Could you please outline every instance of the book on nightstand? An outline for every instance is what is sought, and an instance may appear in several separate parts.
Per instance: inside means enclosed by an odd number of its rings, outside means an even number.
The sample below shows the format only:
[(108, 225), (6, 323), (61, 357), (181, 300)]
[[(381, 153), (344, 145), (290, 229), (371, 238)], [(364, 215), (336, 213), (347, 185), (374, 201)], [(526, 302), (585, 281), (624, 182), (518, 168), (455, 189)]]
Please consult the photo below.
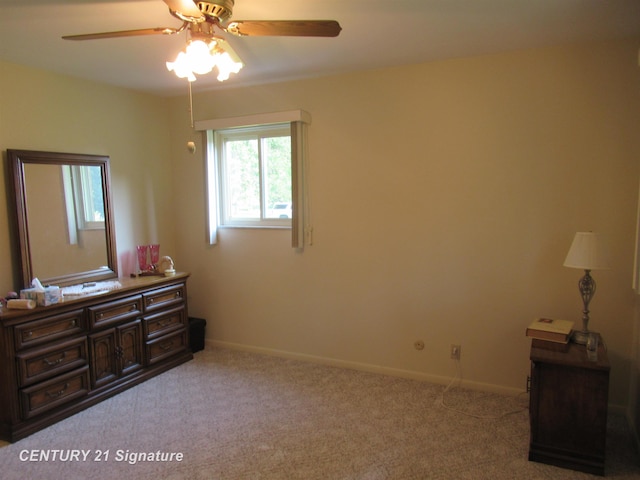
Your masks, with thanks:
[(567, 344), (570, 339), (574, 324), (573, 321), (558, 319), (542, 318), (538, 318), (532, 322), (526, 330), (526, 336), (538, 339), (554, 342)]

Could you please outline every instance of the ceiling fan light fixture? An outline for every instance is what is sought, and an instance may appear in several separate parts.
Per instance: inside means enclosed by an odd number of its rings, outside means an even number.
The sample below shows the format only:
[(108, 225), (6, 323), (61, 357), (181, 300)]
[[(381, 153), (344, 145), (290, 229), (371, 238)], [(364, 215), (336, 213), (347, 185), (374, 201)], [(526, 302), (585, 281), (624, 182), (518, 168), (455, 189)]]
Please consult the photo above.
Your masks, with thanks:
[(185, 52), (180, 52), (176, 58), (174, 62), (166, 62), (166, 66), (169, 71), (173, 71), (178, 78), (187, 78), (191, 82), (195, 81), (196, 79), (191, 69), (191, 66)]
[(218, 80), (223, 81), (228, 79), (231, 73), (238, 73), (243, 65), (239, 58), (227, 42), (219, 38), (215, 37), (208, 40), (201, 38), (197, 38), (190, 40), (184, 52), (180, 52), (174, 62), (166, 62), (167, 69), (174, 72), (180, 78), (186, 78), (191, 82), (196, 80), (195, 74), (202, 75), (209, 73), (217, 66), (218, 72)]
[(215, 48), (217, 52), (217, 60), (216, 62), (218, 70), (218, 75), (217, 79), (220, 81), (224, 81), (228, 79), (231, 73), (237, 74), (243, 66), (243, 64), (239, 57), (230, 45), (224, 40), (220, 38), (216, 38), (216, 44)]
[(242, 63), (234, 62), (228, 53), (224, 53), (219, 55), (219, 57), (217, 65), (219, 74), (218, 73), (217, 79), (220, 81), (224, 81), (228, 79), (231, 73), (235, 73), (237, 74), (243, 65)]
[(216, 58), (214, 52), (215, 46), (202, 40), (198, 39), (190, 42), (186, 49), (186, 55), (190, 63), (193, 73), (203, 75), (211, 72), (216, 64)]

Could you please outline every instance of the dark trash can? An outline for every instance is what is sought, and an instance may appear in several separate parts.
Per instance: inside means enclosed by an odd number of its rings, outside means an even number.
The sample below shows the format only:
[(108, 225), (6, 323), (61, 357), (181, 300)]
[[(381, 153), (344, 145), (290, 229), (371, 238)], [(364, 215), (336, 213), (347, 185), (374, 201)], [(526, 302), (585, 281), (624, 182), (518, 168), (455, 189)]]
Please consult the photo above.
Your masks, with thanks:
[(189, 317), (189, 325), (190, 347), (192, 352), (196, 352), (204, 349), (205, 341), (205, 334), (206, 320), (201, 318)]

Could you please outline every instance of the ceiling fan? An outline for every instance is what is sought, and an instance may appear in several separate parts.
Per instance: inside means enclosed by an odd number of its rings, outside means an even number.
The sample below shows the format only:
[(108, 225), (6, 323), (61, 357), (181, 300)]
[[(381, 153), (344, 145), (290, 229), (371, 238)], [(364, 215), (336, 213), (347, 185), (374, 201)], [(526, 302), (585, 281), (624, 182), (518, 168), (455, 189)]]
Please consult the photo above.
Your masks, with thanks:
[(62, 38), (68, 40), (88, 40), (121, 37), (163, 34), (169, 35), (176, 34), (205, 22), (215, 26), (225, 32), (238, 36), (297, 36), (320, 37), (335, 37), (339, 35), (341, 28), (338, 22), (333, 20), (279, 20), (251, 21), (239, 20), (225, 24), (231, 17), (234, 4), (234, 0), (218, 0), (208, 1), (186, 0), (163, 0), (167, 5), (171, 14), (184, 22), (180, 28), (163, 27), (63, 36)]
[(219, 72), (218, 80), (222, 81), (227, 79), (230, 73), (237, 73), (243, 65), (238, 56), (224, 39), (215, 34), (215, 28), (236, 36), (292, 36), (315, 37), (337, 37), (342, 29), (338, 22), (333, 20), (292, 20), (238, 21), (228, 22), (231, 18), (235, 0), (213, 0), (209, 1), (189, 0), (163, 0), (172, 15), (184, 22), (179, 28), (163, 27), (97, 33), (62, 36), (66, 40), (87, 40), (164, 34), (169, 35), (177, 34), (187, 30), (188, 40), (185, 52), (180, 52), (175, 62), (167, 62), (167, 68), (181, 78), (186, 78), (191, 82), (196, 80), (195, 74), (207, 74), (216, 66)]

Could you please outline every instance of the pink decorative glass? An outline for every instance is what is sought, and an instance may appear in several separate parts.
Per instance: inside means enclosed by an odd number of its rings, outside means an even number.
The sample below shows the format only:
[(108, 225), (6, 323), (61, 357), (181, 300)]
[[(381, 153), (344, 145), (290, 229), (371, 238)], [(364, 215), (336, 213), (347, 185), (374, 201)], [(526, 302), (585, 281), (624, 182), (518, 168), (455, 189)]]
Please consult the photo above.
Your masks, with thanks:
[(153, 244), (148, 246), (150, 252), (151, 266), (156, 268), (159, 262), (159, 257), (160, 245), (158, 244)]
[(143, 272), (148, 270), (149, 266), (147, 262), (147, 254), (149, 247), (148, 245), (139, 245), (136, 247), (137, 251), (137, 256), (139, 269)]

